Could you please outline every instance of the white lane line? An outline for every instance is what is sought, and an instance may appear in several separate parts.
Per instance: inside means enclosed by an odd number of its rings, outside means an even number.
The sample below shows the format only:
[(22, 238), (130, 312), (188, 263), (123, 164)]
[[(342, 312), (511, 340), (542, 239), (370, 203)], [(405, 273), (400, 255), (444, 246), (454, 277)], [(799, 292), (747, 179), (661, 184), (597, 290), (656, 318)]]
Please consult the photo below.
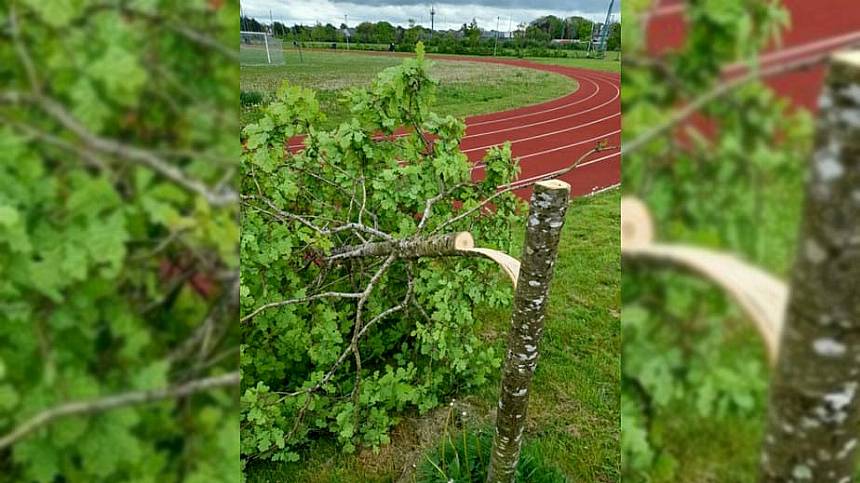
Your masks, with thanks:
[[(521, 160), (539, 155), (562, 150), (572, 147), (604, 139), (608, 137), (621, 132), (621, 129), (602, 134), (596, 137), (557, 147), (524, 155), (516, 155), (515, 158), (519, 158)], [(473, 166), (472, 170), (482, 169), (487, 165), (479, 162)]]
[(647, 16), (648, 14), (649, 20), (654, 17), (674, 14), (683, 13), (685, 9), (683, 3), (654, 7), (650, 10), (645, 12)]
[[(619, 156), (620, 152), (617, 151), (613, 153), (603, 156), (578, 165), (575, 169), (579, 169), (586, 166)], [(520, 184), (524, 184), (529, 182), (543, 177), (551, 171), (545, 173), (529, 177), (516, 180), (512, 183), (515, 187)]]
[(515, 139), (508, 139), (498, 143), (494, 143), (483, 146), (467, 149), (461, 152), (466, 153), (487, 149), (494, 146), (498, 146), (506, 142), (510, 142), (512, 145), (519, 142), (531, 140), (571, 131), (594, 125), (621, 115), (621, 112), (616, 113), (587, 123), (575, 125), (571, 127), (550, 132), (543, 133), (536, 135)]
[[(501, 129), (484, 133), (469, 135), (463, 138), (477, 137), (514, 130), (522, 129), (549, 123), (573, 117), (587, 113), (601, 108), (612, 103), (620, 97), (620, 89), (616, 86), (612, 86), (616, 91), (614, 96), (606, 102), (585, 110), (546, 120), (527, 124), (520, 125), (509, 128)], [(479, 148), (472, 148), (463, 152), (468, 152)], [(555, 131), (559, 133), (563, 131)], [(607, 119), (608, 117), (602, 118)]]
[[(569, 107), (589, 100), (597, 95), (600, 91), (600, 86), (591, 79), (585, 79), (593, 85), (595, 89), (591, 95), (583, 99), (549, 109), (539, 111), (534, 113), (530, 113), (514, 116), (468, 124), (467, 127), (480, 126), (500, 122), (502, 122), (529, 116), (536, 114), (541, 114)], [(574, 95), (577, 93), (575, 92), (570, 95)], [(578, 81), (580, 79), (573, 78)]]

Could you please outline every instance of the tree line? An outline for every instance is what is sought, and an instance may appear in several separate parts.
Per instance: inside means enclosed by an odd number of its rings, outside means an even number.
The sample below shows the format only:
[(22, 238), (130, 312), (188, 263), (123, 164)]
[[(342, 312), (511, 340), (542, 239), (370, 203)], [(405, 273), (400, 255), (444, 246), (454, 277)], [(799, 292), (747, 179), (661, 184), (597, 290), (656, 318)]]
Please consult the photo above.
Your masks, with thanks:
[[(350, 29), (343, 22), (339, 25), (318, 23), (312, 26), (295, 24), (291, 26), (276, 21), (270, 26), (249, 17), (241, 17), (241, 29), (245, 31), (271, 31), (273, 35), (288, 41), (311, 42), (346, 42), (349, 32), (349, 42), (371, 44), (394, 44), (408, 48), (420, 40), (428, 47), (461, 46), (474, 48), (495, 43), (497, 34), (499, 44), (513, 44), (530, 47), (544, 47), (553, 44), (552, 40), (567, 40), (571, 43), (556, 43), (561, 48), (585, 48), (590, 37), (597, 36), (602, 24), (579, 16), (564, 18), (548, 15), (529, 22), (517, 24), (507, 37), (508, 31), (497, 32), (479, 27), (475, 19), (456, 30), (430, 30), (410, 19), (408, 26), (396, 26), (386, 21), (372, 22), (363, 22)], [(620, 49), (621, 33), (621, 23), (613, 23), (607, 38), (607, 50), (616, 50)]]

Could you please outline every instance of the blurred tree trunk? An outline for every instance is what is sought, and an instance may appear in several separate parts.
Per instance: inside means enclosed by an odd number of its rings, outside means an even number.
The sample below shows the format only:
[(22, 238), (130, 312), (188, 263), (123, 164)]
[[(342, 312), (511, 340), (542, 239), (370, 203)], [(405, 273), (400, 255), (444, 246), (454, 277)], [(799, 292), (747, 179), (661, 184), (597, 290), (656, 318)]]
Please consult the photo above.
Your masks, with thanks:
[(807, 183), (805, 209), (792, 276), (790, 294), (775, 373), (772, 381), (767, 426), (761, 461), (761, 482), (811, 481), (848, 483), (853, 480), (860, 413), (857, 395), (860, 379), (860, 50), (834, 55), (826, 86), (821, 98), (814, 154)]
[(570, 195), (570, 185), (557, 180), (536, 183), (531, 199), (524, 246), (515, 296), (505, 364), (503, 370), (496, 424), (496, 429), (487, 479), (488, 483), (511, 483), (515, 480), (527, 410), (528, 393), (538, 358), (538, 345), (543, 329), (549, 289), (560, 236)]

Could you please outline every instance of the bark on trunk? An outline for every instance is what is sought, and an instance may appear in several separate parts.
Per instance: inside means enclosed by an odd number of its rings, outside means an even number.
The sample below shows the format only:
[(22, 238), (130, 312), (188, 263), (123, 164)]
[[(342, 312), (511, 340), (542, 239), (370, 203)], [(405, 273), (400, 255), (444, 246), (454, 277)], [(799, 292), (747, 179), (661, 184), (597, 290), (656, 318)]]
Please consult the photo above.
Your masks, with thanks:
[(562, 181), (550, 180), (535, 184), (531, 200), (523, 252), (515, 296), (506, 358), (503, 370), (495, 433), (487, 481), (491, 483), (510, 483), (515, 481), (516, 471), (525, 423), (530, 385), (538, 359), (538, 345), (543, 330), (547, 299), (560, 235), (569, 201), (570, 186)]
[(458, 233), (444, 234), (425, 239), (369, 243), (360, 245), (340, 247), (332, 251), (331, 259), (380, 256), (387, 256), (394, 253), (400, 258), (436, 257), (441, 256), (455, 256), (462, 255), (462, 250), (474, 248), (474, 240), (469, 232), (459, 232)]
[(807, 183), (805, 209), (793, 272), (785, 325), (780, 344), (776, 370), (772, 380), (768, 419), (761, 464), (763, 482), (809, 481), (845, 483), (853, 481), (860, 411), (857, 395), (860, 378), (860, 51), (834, 56), (826, 87), (820, 100), (821, 109), (810, 176)]

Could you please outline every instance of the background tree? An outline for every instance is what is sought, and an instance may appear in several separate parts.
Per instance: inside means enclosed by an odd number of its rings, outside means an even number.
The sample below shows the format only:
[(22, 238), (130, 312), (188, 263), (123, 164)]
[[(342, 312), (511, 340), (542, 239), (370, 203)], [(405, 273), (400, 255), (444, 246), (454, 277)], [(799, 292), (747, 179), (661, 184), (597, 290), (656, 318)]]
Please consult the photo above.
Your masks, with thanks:
[(361, 22), (356, 28), (356, 41), (359, 42), (370, 43), (376, 41), (376, 24), (372, 22)]
[(468, 25), (464, 24), (463, 29), (464, 36), (471, 47), (475, 47), (479, 44), (481, 33), (475, 18), (474, 17)]
[(622, 30), (621, 23), (615, 23), (611, 25), (611, 26), (606, 45), (607, 50), (614, 51), (620, 50), (621, 46), (621, 42)]
[(387, 44), (393, 42), (394, 42), (396, 32), (394, 27), (390, 23), (383, 21), (376, 23), (375, 35), (376, 33), (375, 43), (382, 43)]

